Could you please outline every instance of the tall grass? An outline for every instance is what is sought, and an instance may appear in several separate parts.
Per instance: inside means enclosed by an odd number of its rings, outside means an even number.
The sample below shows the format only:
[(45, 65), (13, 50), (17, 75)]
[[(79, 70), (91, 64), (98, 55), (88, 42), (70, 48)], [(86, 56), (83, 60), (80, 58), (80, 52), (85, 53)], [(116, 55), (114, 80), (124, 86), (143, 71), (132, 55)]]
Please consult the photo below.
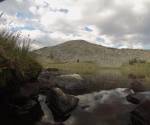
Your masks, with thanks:
[(26, 82), (31, 80), (35, 80), (42, 67), (35, 61), (30, 52), (30, 41), (32, 41), (28, 38), (24, 39), (20, 37), (20, 34), (16, 34), (5, 31), (1, 32), (0, 33), (0, 85), (5, 85), (8, 83), (14, 83), (14, 84), (18, 82), (21, 83)]

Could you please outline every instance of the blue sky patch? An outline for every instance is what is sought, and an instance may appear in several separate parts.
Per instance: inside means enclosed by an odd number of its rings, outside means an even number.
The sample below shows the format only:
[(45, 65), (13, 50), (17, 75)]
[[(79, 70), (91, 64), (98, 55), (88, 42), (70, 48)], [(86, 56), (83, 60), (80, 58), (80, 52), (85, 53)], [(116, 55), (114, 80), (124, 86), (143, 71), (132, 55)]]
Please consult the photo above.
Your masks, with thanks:
[(100, 42), (104, 42), (105, 40), (105, 39), (100, 37), (96, 37), (96, 41)]
[(88, 32), (92, 32), (93, 30), (87, 26), (83, 29)]
[(35, 30), (35, 29), (32, 25), (28, 24), (24, 26), (21, 26), (13, 27), (9, 30), (16, 32), (16, 31), (20, 31), (25, 29), (26, 30)]
[(18, 12), (16, 13), (16, 17), (20, 19), (24, 19), (28, 18), (28, 19), (32, 18), (31, 14), (28, 13)]

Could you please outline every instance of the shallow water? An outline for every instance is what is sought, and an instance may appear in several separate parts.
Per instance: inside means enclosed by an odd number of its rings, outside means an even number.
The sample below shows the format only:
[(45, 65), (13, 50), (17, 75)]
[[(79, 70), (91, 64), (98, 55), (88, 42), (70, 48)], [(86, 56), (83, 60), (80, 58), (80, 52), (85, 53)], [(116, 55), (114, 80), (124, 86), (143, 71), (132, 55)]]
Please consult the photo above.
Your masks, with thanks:
[(133, 111), (133, 106), (129, 105), (123, 105), (125, 104), (120, 105), (116, 104), (102, 104), (98, 106), (94, 111), (90, 112), (85, 111), (80, 108), (76, 109), (73, 113), (71, 117), (68, 121), (65, 122), (65, 125), (128, 125), (130, 121), (129, 113), (132, 109)]

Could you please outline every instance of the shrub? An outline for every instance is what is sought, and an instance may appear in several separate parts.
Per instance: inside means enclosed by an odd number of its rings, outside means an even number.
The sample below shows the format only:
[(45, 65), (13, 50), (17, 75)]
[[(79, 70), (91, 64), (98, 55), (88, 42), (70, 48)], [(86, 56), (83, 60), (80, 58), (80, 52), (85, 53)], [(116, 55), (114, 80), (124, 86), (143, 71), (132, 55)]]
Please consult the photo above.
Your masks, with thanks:
[(129, 64), (132, 65), (138, 63), (146, 63), (146, 61), (141, 59), (134, 58), (130, 60), (129, 59)]

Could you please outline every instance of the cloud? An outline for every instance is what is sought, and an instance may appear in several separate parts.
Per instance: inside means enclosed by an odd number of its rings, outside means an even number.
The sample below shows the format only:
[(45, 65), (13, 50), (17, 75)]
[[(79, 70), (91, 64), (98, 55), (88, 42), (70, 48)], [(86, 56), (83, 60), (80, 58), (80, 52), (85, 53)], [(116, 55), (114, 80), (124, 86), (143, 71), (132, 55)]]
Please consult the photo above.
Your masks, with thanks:
[(49, 46), (64, 42), (68, 40), (77, 39), (83, 39), (93, 43), (104, 45), (109, 47), (126, 48), (141, 48), (150, 49), (149, 37), (150, 33), (150, 0), (128, 0), (124, 1), (118, 0), (81, 0), (83, 1), (75, 0), (31, 0), (13, 0), (6, 0), (0, 4), (0, 13), (3, 12), (4, 14), (0, 20), (0, 29), (5, 28), (10, 29), (14, 31), (20, 31), (23, 35), (30, 34), (30, 37), (35, 40), (37, 40), (33, 42), (33, 47), (36, 48), (45, 46)]

